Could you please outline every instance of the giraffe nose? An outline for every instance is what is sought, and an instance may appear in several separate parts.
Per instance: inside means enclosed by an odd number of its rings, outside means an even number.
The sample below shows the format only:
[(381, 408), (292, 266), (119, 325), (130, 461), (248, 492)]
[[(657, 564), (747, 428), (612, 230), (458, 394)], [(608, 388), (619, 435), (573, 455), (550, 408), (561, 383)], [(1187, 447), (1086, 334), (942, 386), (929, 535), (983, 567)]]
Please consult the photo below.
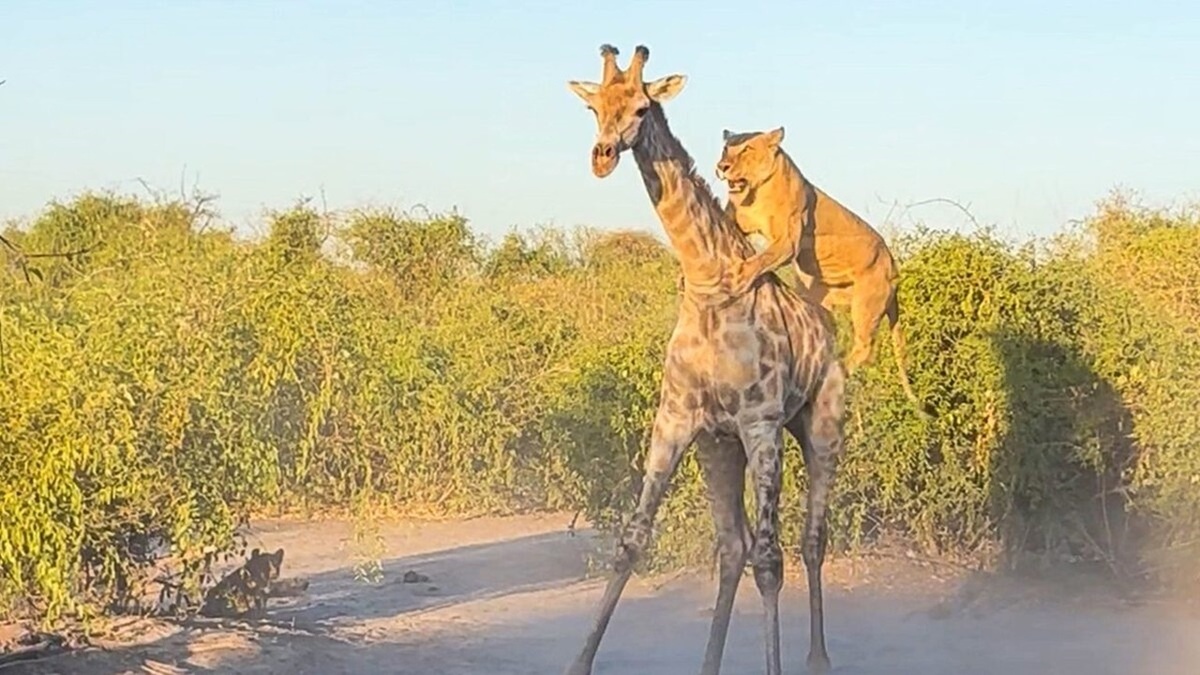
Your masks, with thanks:
[(610, 174), (616, 168), (619, 158), (617, 143), (602, 141), (596, 143), (592, 149), (591, 156), (592, 169), (595, 176), (602, 178)]

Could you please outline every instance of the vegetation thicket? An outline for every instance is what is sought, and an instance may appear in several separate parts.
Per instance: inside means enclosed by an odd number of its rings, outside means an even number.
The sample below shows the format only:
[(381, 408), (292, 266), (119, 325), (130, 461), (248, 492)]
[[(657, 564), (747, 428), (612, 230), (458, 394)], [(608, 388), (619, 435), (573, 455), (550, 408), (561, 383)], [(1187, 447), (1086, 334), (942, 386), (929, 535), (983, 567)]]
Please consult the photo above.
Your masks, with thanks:
[[(83, 251), (67, 258), (14, 258), (0, 286), (0, 612), (32, 612), (46, 619), (106, 607), (148, 561), (147, 542), (161, 537), (194, 574), (207, 552), (228, 549), (243, 518), (274, 509), (347, 509), (370, 503), (396, 513), (444, 516), (577, 508), (599, 527), (612, 528), (633, 504), (663, 357), (677, 302), (674, 257), (651, 235), (547, 228), (484, 242), (459, 214), (365, 209), (328, 216), (305, 202), (268, 215), (266, 236), (246, 240), (218, 226), (204, 204), (90, 193), (47, 207), (26, 226), (3, 232), (22, 252)], [(848, 392), (847, 445), (830, 517), (837, 547), (865, 546), (887, 534), (933, 554), (1031, 553), (1101, 560), (1120, 575), (1151, 570), (1166, 580), (1197, 581), (1200, 529), (1200, 221), (1195, 210), (1149, 210), (1117, 195), (1102, 202), (1080, 229), (1052, 239), (1010, 244), (985, 228), (964, 233), (918, 229), (896, 237), (913, 387), (939, 414), (929, 421), (918, 416), (899, 390), (887, 340), (877, 340), (877, 360), (855, 377)], [(698, 469), (690, 457), (683, 462), (661, 516), (650, 566), (707, 562), (711, 526)], [(805, 479), (798, 448), (788, 439), (784, 541), (799, 542)], [(848, 321), (839, 314), (840, 340), (848, 346)]]

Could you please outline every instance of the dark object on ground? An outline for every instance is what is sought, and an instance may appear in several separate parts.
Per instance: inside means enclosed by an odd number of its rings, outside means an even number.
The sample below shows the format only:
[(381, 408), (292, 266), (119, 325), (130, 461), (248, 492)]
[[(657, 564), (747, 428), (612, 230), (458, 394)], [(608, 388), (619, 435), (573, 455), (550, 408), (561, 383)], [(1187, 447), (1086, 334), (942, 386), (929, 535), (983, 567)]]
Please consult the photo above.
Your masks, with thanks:
[(281, 547), (273, 553), (265, 554), (255, 547), (246, 562), (225, 577), (205, 594), (204, 603), (200, 610), (201, 615), (209, 617), (238, 618), (252, 614), (257, 616), (263, 613), (272, 582), (279, 578), (284, 551)]
[(298, 578), (279, 579), (269, 585), (268, 597), (293, 597), (301, 595), (308, 589), (309, 583), (308, 579)]
[(12, 643), (8, 645), (0, 645), (0, 668), (22, 662), (36, 660), (64, 652), (70, 648), (65, 637), (60, 635), (34, 632), (30, 632), (23, 635)]

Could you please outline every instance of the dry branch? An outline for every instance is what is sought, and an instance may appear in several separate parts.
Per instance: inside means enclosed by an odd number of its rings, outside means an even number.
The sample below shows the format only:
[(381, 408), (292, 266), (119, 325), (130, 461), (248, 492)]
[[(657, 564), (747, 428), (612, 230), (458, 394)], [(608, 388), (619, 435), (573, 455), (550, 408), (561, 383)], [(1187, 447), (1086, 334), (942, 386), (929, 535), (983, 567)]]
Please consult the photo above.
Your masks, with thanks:
[(71, 251), (43, 253), (28, 253), (0, 234), (0, 243), (7, 251), (10, 258), (10, 265), (21, 270), (27, 283), (31, 283), (30, 270), (41, 279), (41, 271), (28, 265), (28, 261), (33, 259), (56, 258), (69, 258), (89, 252), (94, 249), (95, 245)]
[(32, 633), (25, 636), (17, 646), (8, 651), (0, 653), (0, 669), (44, 659), (68, 650), (69, 646), (66, 639), (62, 636), (54, 634)]
[[(10, 267), (20, 270), (27, 284), (32, 285), (31, 273), (41, 281), (43, 277), (41, 272), (38, 268), (30, 266), (28, 261), (32, 259), (51, 258), (61, 257), (69, 259), (74, 256), (82, 254), (92, 250), (95, 246), (77, 250), (64, 252), (38, 253), (28, 253), (0, 234), (0, 245), (8, 254)], [(0, 325), (0, 373), (7, 373), (6, 352), (2, 330)]]
[(915, 207), (937, 203), (946, 204), (956, 208), (964, 214), (972, 223), (977, 228), (981, 227), (979, 223), (968, 207), (952, 199), (941, 197), (936, 197), (909, 203), (905, 208), (906, 210)]

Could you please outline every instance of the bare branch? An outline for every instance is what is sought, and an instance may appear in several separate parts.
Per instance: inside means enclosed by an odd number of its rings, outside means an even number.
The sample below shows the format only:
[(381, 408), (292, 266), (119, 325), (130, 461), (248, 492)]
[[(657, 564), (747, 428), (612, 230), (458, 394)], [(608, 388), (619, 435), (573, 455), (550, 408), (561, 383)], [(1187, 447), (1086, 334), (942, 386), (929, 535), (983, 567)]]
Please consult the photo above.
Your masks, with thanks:
[(135, 177), (134, 180), (139, 183), (148, 194), (151, 199), (158, 199), (160, 195), (157, 191), (150, 186), (143, 178), (139, 177)]
[(906, 210), (914, 207), (937, 203), (947, 204), (957, 208), (969, 219), (976, 228), (980, 228), (980, 224), (971, 212), (968, 207), (952, 199), (940, 197), (936, 197), (911, 203), (906, 206)]
[(329, 210), (325, 188), (322, 183), (319, 189), (321, 204), (321, 218), (323, 229), (323, 235), (318, 248), (323, 248), (330, 240), (334, 235), (334, 230), (333, 221)]
[[(86, 248), (67, 251), (56, 252), (26, 253), (22, 249), (0, 234), (0, 245), (7, 249), (11, 265), (21, 270), (27, 282), (30, 282), (28, 260), (34, 259), (57, 258), (69, 258), (89, 252), (95, 248), (95, 244)], [(35, 274), (40, 277), (40, 272), (35, 269)]]
[[(6, 251), (11, 269), (19, 269), (28, 285), (32, 285), (31, 270), (33, 276), (37, 276), (40, 281), (45, 280), (40, 270), (29, 265), (29, 259), (62, 257), (68, 259), (91, 250), (96, 246), (72, 251), (28, 254), (14, 243), (0, 234), (0, 244)], [(6, 353), (2, 332), (0, 332), (0, 373), (8, 373)]]
[(62, 635), (43, 633), (25, 635), (18, 643), (18, 646), (0, 656), (0, 670), (19, 664), (28, 664), (35, 661), (40, 661), (65, 652), (69, 649), (68, 642)]
[(90, 252), (96, 248), (95, 243), (93, 245), (85, 248), (62, 252), (24, 254), (25, 259), (54, 258), (59, 257), (68, 259), (75, 256)]

